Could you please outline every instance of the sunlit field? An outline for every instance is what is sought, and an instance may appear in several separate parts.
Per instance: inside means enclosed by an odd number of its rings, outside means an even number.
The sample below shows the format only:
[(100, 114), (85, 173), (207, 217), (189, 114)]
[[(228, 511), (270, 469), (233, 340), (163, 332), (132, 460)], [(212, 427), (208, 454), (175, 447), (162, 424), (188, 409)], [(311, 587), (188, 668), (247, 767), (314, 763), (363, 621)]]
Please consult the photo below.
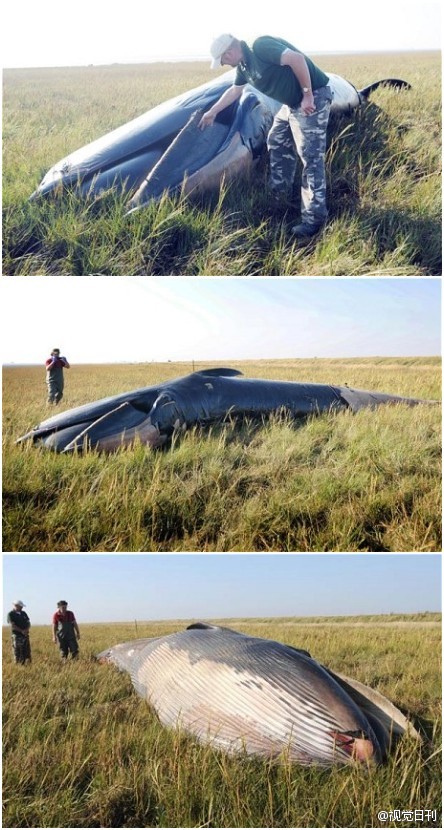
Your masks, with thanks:
[[(39, 367), (8, 367), (4, 369), (3, 418), (3, 549), (10, 552), (63, 551), (441, 551), (441, 406), (422, 405), (412, 408), (400, 405), (382, 407), (374, 411), (328, 413), (298, 422), (278, 416), (262, 421), (234, 421), (191, 429), (162, 451), (152, 451), (139, 444), (107, 455), (94, 452), (72, 456), (58, 455), (30, 444), (15, 446), (15, 439), (55, 412), (45, 404), (44, 371)], [(392, 358), (285, 360), (229, 363), (250, 377), (330, 383), (428, 399), (441, 399), (441, 359), (432, 358)], [(78, 366), (67, 375), (66, 395), (59, 411), (205, 368), (205, 364), (168, 363)]]
[[(8, 633), (4, 628), (3, 827), (351, 827), (440, 826), (441, 802), (440, 737), (440, 652), (441, 625), (439, 613), (380, 617), (231, 620), (222, 621), (232, 628), (306, 649), (321, 663), (378, 689), (406, 713), (424, 737), (422, 746), (404, 737), (385, 765), (378, 768), (350, 767), (323, 770), (241, 756), (232, 757), (202, 745), (185, 733), (163, 728), (147, 702), (136, 695), (129, 678), (114, 667), (95, 663), (94, 655), (113, 644), (139, 637), (159, 636), (183, 629), (185, 622), (81, 625), (80, 661), (61, 666), (49, 625), (32, 628), (33, 665), (13, 666)], [(431, 810), (435, 817), (425, 823), (419, 816), (405, 823), (378, 820), (378, 812), (396, 810)]]
[(20, 69), (4, 71), (3, 108), (3, 272), (8, 275), (56, 274), (179, 275), (441, 275), (441, 73), (439, 52), (316, 56), (321, 68), (343, 75), (359, 89), (383, 77), (400, 77), (411, 83), (411, 91), (382, 88), (373, 94), (369, 106), (342, 120), (332, 130), (327, 160), (330, 219), (324, 231), (308, 244), (293, 240), (290, 229), (298, 215), (299, 186), (296, 181), (293, 202), (272, 210), (267, 185), (267, 160), (262, 158), (250, 182), (238, 182), (194, 204), (178, 195), (166, 198), (129, 217), (125, 217), (125, 200), (114, 194), (89, 204), (71, 194), (60, 200), (27, 202), (47, 170), (64, 156), (162, 102), (215, 77), (206, 63), (161, 64), (53, 69)]

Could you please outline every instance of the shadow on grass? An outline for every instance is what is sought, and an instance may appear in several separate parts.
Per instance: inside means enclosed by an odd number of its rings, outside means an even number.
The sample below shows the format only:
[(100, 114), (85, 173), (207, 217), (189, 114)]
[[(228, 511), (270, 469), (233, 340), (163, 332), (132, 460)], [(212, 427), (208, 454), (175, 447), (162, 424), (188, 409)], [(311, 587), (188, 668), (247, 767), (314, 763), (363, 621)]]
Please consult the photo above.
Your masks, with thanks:
[(403, 238), (409, 249), (409, 261), (419, 267), (430, 276), (442, 276), (442, 229), (440, 221), (429, 218), (419, 216), (412, 211), (399, 209), (399, 210), (375, 207), (371, 210), (360, 211), (358, 215), (362, 217), (362, 226), (365, 231), (372, 235), (376, 242), (381, 259), (389, 251), (393, 250), (399, 243)]
[[(387, 199), (381, 196), (381, 205), (377, 203), (379, 190), (406, 166), (415, 180), (425, 175), (416, 165), (411, 150), (393, 146), (397, 136), (401, 136), (409, 128), (398, 124), (376, 105), (370, 103), (350, 116), (343, 115), (332, 118), (328, 132), (328, 148), (326, 160), (327, 180), (327, 196), (330, 220), (341, 219), (348, 216), (358, 220), (365, 241), (371, 234), (376, 242), (377, 254), (381, 259), (403, 241), (408, 245), (410, 261), (432, 276), (442, 275), (442, 232), (440, 219), (408, 207), (408, 197), (411, 193), (412, 181), (407, 178), (405, 199), (399, 198), (400, 206), (388, 206)], [(234, 210), (242, 200), (241, 184), (231, 187), (226, 202), (236, 222), (242, 222), (246, 219), (253, 227), (270, 218), (273, 228), (284, 227), (288, 231), (298, 216), (300, 205), (301, 167), (298, 167), (292, 193), (276, 204), (271, 204), (270, 192), (266, 184), (268, 172), (267, 158), (263, 156), (258, 166), (252, 188), (252, 193), (243, 198), (245, 213)], [(371, 208), (363, 207), (362, 183), (374, 180), (375, 203)], [(317, 242), (316, 236), (305, 244), (305, 251), (309, 254), (315, 250)]]

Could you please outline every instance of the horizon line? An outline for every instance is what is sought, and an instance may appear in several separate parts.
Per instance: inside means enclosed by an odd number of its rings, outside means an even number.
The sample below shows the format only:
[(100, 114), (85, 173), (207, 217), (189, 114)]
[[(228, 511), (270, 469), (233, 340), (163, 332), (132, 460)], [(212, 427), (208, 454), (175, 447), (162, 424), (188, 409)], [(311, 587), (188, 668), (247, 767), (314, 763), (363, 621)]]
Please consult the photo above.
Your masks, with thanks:
[[(91, 621), (85, 620), (80, 623), (83, 625), (104, 625), (149, 624), (158, 623), (162, 624), (167, 623), (185, 623), (197, 620), (214, 624), (221, 623), (225, 621), (251, 621), (256, 620), (262, 623), (269, 620), (275, 621), (282, 620), (301, 620), (306, 621), (315, 619), (328, 620), (334, 618), (344, 620), (355, 618), (362, 619), (373, 617), (397, 617), (401, 616), (408, 617), (419, 615), (442, 615), (442, 609), (436, 610), (428, 610), (384, 612), (371, 612), (364, 614), (317, 614), (289, 616), (289, 615), (278, 616), (266, 615), (266, 617), (254, 616), (250, 616), (204, 617), (195, 617), (197, 616), (174, 618), (138, 619), (99, 621)], [(33, 629), (37, 626), (46, 626), (51, 627), (52, 623), (37, 623), (33, 625)], [(9, 628), (9, 624), (2, 623), (2, 628)]]
[[(178, 57), (171, 56), (147, 58), (140, 60), (118, 60), (105, 63), (97, 63), (87, 62), (83, 63), (66, 65), (62, 64), (46, 65), (37, 65), (3, 66), (2, 70), (43, 69), (62, 69), (95, 68), (126, 66), (137, 66), (150, 65), (158, 63), (188, 63), (195, 62), (207, 63), (210, 69), (210, 57), (206, 55), (192, 56), (183, 55)], [(393, 54), (406, 54), (426, 52), (436, 52), (441, 54), (442, 50), (439, 46), (428, 47), (381, 49), (339, 50), (326, 50), (320, 51), (310, 50), (310, 54), (315, 56), (348, 55), (357, 55), (380, 54), (384, 55)]]
[[(322, 361), (339, 360), (358, 360), (393, 359), (397, 360), (410, 359), (433, 359), (442, 360), (442, 354), (422, 354), (418, 355), (406, 354), (398, 355), (390, 354), (384, 355), (380, 354), (364, 355), (324, 356), (320, 357), (315, 355), (302, 357), (293, 356), (281, 357), (206, 358), (199, 359), (193, 358), (154, 360), (142, 360), (134, 359), (99, 361), (75, 361), (77, 366), (84, 365), (164, 365), (181, 363), (185, 364), (220, 363), (228, 364), (233, 362), (238, 363), (263, 362), (301, 361), (314, 360)], [(8, 368), (34, 366), (44, 366), (44, 362), (20, 362), (10, 361), (2, 363), (2, 368)]]

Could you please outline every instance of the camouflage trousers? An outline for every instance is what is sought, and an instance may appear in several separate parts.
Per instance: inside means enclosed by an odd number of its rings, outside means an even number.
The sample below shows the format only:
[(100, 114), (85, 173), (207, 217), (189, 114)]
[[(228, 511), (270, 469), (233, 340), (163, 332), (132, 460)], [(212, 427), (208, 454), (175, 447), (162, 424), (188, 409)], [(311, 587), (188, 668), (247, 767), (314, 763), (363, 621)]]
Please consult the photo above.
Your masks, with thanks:
[(31, 661), (31, 652), (29, 636), (24, 636), (16, 632), (12, 632), (12, 646), (15, 663), (24, 664), (27, 660)]
[(319, 89), (314, 91), (315, 112), (310, 115), (304, 115), (300, 107), (295, 109), (283, 105), (276, 115), (267, 140), (270, 163), (270, 187), (275, 194), (289, 193), (293, 185), (297, 164), (297, 155), (302, 163), (301, 204), (301, 218), (304, 223), (319, 225), (327, 219), (325, 159), (327, 128), (332, 98), (332, 91), (327, 85)]

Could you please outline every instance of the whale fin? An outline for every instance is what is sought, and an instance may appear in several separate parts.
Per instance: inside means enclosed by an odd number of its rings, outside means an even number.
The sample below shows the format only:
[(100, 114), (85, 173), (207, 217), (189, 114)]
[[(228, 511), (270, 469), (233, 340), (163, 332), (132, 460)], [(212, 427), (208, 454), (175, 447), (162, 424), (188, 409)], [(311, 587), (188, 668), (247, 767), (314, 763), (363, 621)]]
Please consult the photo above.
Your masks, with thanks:
[(187, 630), (200, 629), (208, 630), (206, 629), (219, 630), (219, 627), (212, 624), (210, 624), (202, 622), (191, 623), (186, 629)]
[(397, 88), (412, 89), (411, 84), (405, 81), (400, 79), (389, 78), (379, 80), (365, 87), (359, 91), (359, 95), (362, 100), (366, 100), (372, 92), (381, 86), (389, 86)]
[(378, 691), (356, 680), (327, 669), (325, 670), (335, 679), (365, 713), (378, 719), (387, 730), (389, 735), (400, 736), (405, 733), (418, 741), (422, 741), (421, 735), (412, 724), (396, 706)]
[(232, 635), (238, 637), (243, 637), (243, 634), (235, 630), (225, 626), (220, 626), (213, 624), (198, 621), (187, 626), (186, 630), (192, 630), (196, 629), (201, 630), (210, 630), (214, 631), (223, 632), (227, 635)]
[(228, 368), (210, 368), (210, 369), (197, 370), (194, 374), (206, 376), (219, 377), (231, 377), (240, 376), (244, 374), (239, 370)]

